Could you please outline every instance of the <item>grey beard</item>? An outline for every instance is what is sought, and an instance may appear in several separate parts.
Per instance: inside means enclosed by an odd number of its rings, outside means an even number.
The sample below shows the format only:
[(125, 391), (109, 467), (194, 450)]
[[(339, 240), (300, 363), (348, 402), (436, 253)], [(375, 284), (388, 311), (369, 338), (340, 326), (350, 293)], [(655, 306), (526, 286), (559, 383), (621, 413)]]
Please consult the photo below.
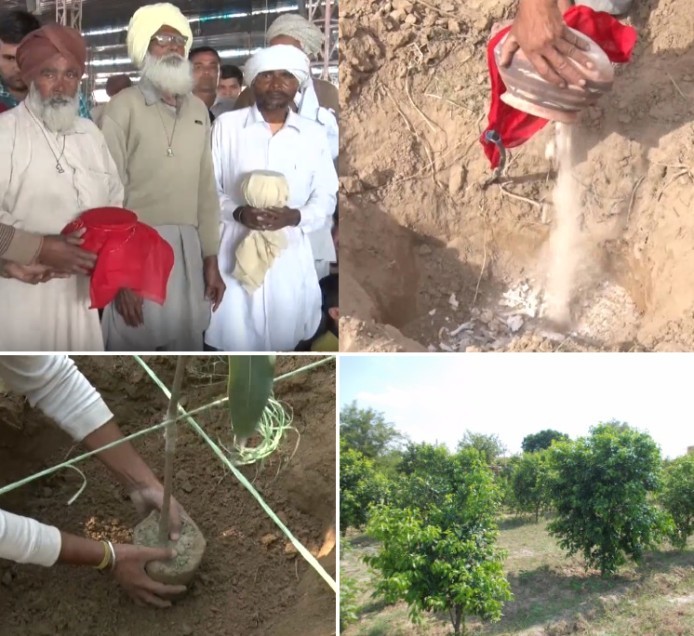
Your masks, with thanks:
[(79, 110), (79, 98), (77, 94), (73, 98), (66, 97), (58, 98), (54, 97), (46, 99), (42, 98), (36, 86), (32, 83), (25, 101), (30, 109), (43, 123), (49, 131), (56, 133), (65, 133), (73, 129)]
[(185, 58), (176, 54), (170, 54), (161, 58), (157, 58), (148, 53), (145, 58), (144, 64), (141, 72), (142, 78), (148, 80), (161, 92), (173, 95), (186, 95), (192, 92), (194, 84), (191, 63)]

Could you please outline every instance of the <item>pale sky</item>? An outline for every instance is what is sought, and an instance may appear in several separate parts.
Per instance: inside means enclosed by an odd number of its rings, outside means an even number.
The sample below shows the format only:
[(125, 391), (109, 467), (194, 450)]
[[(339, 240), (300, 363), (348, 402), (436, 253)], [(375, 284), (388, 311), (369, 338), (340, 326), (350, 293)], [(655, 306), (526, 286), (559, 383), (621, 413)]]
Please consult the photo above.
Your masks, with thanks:
[(694, 354), (579, 353), (543, 354), (456, 354), (421, 354), (342, 355), (340, 361), (340, 406), (356, 400), (359, 405), (381, 411), (396, 428), (416, 442), (441, 442), (453, 449), (465, 430), (497, 434), (510, 454), (521, 452), (521, 442), (525, 435), (549, 428), (566, 433), (573, 439), (588, 434), (590, 427), (602, 421), (619, 420), (650, 434), (660, 447), (664, 457), (675, 457), (686, 453), (688, 446), (694, 446)]

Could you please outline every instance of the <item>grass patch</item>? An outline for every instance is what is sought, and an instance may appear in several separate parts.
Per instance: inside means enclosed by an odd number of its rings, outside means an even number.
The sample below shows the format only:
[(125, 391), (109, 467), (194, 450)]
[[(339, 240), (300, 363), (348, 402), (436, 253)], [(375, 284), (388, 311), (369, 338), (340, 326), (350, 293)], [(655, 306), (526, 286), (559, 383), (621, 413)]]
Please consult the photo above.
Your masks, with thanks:
[[(686, 551), (678, 552), (664, 546), (662, 550), (647, 554), (640, 566), (630, 565), (622, 567), (616, 577), (604, 578), (595, 570), (586, 571), (580, 558), (567, 558), (546, 531), (547, 519), (536, 524), (532, 519), (509, 517), (501, 520), (500, 546), (508, 552), (505, 568), (515, 599), (506, 604), (502, 620), (495, 624), (483, 624), (473, 618), (467, 620), (470, 633), (486, 636), (562, 636), (570, 634), (583, 634), (595, 636), (691, 636), (694, 632), (694, 538), (690, 539)], [(341, 571), (358, 580), (358, 621), (341, 632), (346, 636), (447, 636), (451, 630), (446, 616), (428, 616), (420, 626), (411, 624), (405, 604), (388, 605), (373, 596), (374, 580), (361, 558), (376, 551), (378, 545), (363, 534), (348, 533), (342, 543), (348, 547), (342, 553)]]

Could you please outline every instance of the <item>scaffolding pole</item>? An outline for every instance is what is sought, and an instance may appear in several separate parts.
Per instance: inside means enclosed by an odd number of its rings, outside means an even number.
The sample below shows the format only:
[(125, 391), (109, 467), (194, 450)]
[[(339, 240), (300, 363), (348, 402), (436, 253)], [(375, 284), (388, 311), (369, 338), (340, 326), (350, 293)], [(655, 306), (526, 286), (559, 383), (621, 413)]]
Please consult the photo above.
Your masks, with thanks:
[(337, 17), (338, 4), (338, 0), (304, 0), (305, 11), (303, 13), (307, 18), (311, 22), (320, 28), (324, 35), (324, 46), (321, 63), (322, 67), (321, 78), (325, 80), (330, 80), (329, 67), (338, 49), (339, 30), (338, 15)]
[(56, 23), (64, 26), (68, 26), (81, 32), (82, 28), (82, 8), (83, 0), (56, 0)]

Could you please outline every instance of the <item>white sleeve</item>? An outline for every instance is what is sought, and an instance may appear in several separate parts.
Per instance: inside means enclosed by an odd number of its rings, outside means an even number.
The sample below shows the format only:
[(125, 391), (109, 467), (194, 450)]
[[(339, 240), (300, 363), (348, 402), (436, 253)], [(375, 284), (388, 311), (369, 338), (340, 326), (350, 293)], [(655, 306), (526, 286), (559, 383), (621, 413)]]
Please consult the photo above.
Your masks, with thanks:
[(339, 158), (339, 126), (337, 120), (333, 111), (322, 107), (318, 109), (317, 117), (317, 121), (324, 127), (328, 141), (331, 155), (334, 162)]
[(112, 419), (113, 415), (97, 391), (78, 369), (73, 361), (67, 355), (25, 355), (23, 356), (0, 356), (0, 378), (12, 390), (26, 396), (33, 408), (37, 407), (75, 440), (79, 441)]
[(9, 560), (19, 563), (26, 563), (49, 567), (55, 564), (59, 557), (62, 542), (60, 531), (55, 527), (39, 523), (35, 520), (4, 511), (0, 509), (0, 558)]
[(224, 167), (228, 158), (227, 146), (231, 136), (230, 132), (224, 130), (226, 118), (220, 117), (215, 120), (212, 129), (212, 153), (215, 181), (218, 197), (219, 195), (221, 220), (228, 223), (237, 223), (233, 217), (233, 212), (239, 207), (246, 204), (242, 201), (236, 201), (229, 195), (225, 192), (224, 173)]
[(316, 137), (315, 153), (312, 158), (314, 165), (314, 170), (312, 175), (311, 194), (307, 203), (299, 208), (301, 219), (298, 226), (306, 234), (323, 229), (327, 224), (329, 219), (333, 214), (336, 206), (339, 183), (333, 160), (329, 148), (327, 135), (322, 131)]

